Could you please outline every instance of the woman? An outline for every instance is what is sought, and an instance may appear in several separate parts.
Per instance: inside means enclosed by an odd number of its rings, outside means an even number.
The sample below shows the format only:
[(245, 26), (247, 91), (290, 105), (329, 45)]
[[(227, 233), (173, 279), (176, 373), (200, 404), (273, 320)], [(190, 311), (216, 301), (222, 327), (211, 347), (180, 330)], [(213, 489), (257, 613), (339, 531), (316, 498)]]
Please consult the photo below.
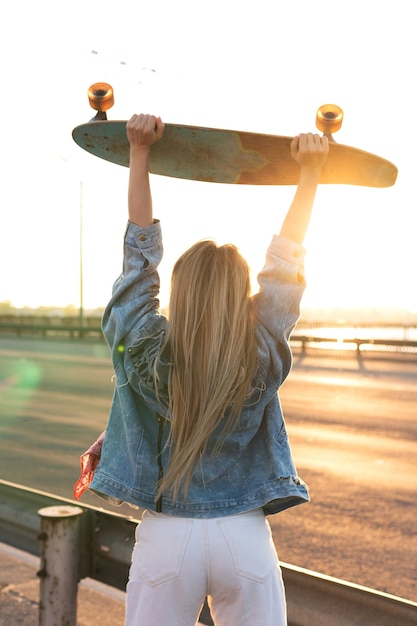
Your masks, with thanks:
[(126, 126), (130, 145), (129, 222), (125, 237), (124, 266), (103, 317), (103, 330), (111, 349), (116, 378), (116, 386), (101, 456), (90, 489), (114, 502), (126, 502), (146, 509), (138, 527), (127, 589), (126, 626), (194, 626), (206, 595), (216, 626), (282, 626), (287, 623), (285, 596), (280, 569), (266, 516), (309, 500), (307, 487), (296, 474), (277, 392), (292, 367), (289, 336), (299, 316), (299, 306), (304, 287), (302, 242), (308, 225), (320, 174), (328, 152), (328, 139), (310, 133), (293, 139), (290, 152), (300, 166), (299, 184), (278, 236), (274, 235), (268, 249), (265, 266), (258, 278), (261, 290), (251, 298), (248, 265), (233, 245), (218, 246), (212, 241), (200, 241), (181, 256), (173, 270), (168, 320), (159, 314), (157, 268), (162, 256), (161, 228), (153, 216), (148, 170), (149, 147), (163, 136), (164, 126), (160, 118), (135, 114)]

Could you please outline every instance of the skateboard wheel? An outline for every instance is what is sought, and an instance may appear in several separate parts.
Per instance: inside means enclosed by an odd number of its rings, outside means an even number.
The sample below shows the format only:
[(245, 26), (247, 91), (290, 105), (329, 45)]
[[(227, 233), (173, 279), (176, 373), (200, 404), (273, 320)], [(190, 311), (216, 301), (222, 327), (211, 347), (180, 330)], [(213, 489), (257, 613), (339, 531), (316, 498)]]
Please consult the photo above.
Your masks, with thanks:
[(104, 112), (108, 110), (113, 106), (114, 102), (114, 96), (112, 87), (106, 83), (94, 83), (88, 90), (88, 95), (90, 106), (95, 110), (99, 112)]
[(330, 135), (334, 132), (338, 131), (341, 127), (343, 119), (343, 110), (336, 105), (332, 104), (327, 104), (322, 106), (317, 110), (316, 121), (316, 125), (317, 129), (321, 131), (326, 135)]

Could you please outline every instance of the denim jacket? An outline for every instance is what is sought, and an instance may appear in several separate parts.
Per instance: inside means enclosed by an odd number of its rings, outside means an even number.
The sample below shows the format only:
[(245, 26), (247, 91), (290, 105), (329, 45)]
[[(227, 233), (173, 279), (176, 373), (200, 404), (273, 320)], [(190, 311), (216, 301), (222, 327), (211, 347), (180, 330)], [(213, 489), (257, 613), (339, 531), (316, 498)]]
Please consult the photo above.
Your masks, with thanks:
[(296, 473), (277, 391), (290, 371), (292, 358), (288, 340), (299, 314), (299, 304), (305, 285), (303, 273), (304, 249), (290, 240), (274, 235), (267, 252), (266, 263), (258, 278), (260, 289), (254, 298), (257, 321), (257, 336), (259, 348), (259, 365), (256, 382), (244, 405), (237, 428), (226, 437), (220, 456), (212, 455), (210, 441), (205, 455), (196, 467), (187, 497), (174, 500), (165, 495), (156, 503), (156, 487), (169, 461), (169, 448), (166, 443), (169, 432), (169, 418), (167, 410), (167, 387), (169, 363), (161, 359), (157, 374), (159, 394), (155, 393), (154, 364), (164, 340), (168, 322), (159, 312), (159, 285), (158, 266), (162, 257), (162, 239), (159, 221), (144, 229), (129, 222), (125, 237), (123, 272), (114, 284), (112, 297), (103, 315), (103, 332), (111, 349), (116, 384), (100, 462), (90, 487), (93, 491), (115, 502), (123, 502), (176, 516), (202, 518), (226, 516), (262, 507), (266, 515), (275, 513), (309, 500), (307, 487)]

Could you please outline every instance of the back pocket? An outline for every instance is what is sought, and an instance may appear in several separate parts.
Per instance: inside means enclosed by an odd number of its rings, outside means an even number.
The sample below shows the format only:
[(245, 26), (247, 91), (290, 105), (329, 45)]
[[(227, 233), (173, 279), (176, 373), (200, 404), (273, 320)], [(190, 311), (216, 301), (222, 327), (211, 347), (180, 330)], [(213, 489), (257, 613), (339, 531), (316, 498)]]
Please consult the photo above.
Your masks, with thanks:
[(264, 582), (279, 565), (269, 525), (262, 513), (219, 519), (219, 525), (233, 559), (235, 570), (237, 575), (256, 582)]
[(156, 515), (146, 512), (136, 531), (136, 541), (132, 557), (132, 563), (129, 575), (129, 581), (144, 581), (152, 587), (174, 580), (180, 576), (181, 571), (192, 528), (192, 520)]

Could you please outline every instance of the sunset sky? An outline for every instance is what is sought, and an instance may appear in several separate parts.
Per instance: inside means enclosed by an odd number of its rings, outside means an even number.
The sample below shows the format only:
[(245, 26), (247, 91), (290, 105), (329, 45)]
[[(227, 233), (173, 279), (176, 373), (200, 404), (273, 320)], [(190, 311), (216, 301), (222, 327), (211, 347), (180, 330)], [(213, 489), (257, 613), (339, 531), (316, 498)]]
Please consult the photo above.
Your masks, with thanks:
[[(213, 1), (206, 3), (187, 0), (151, 2), (75, 0), (71, 3), (25, 0), (3, 4), (0, 10), (2, 75), (2, 163), (0, 249), (1, 274), (0, 302), (11, 301), (15, 306), (80, 305), (80, 204), (83, 217), (83, 296), (86, 309), (105, 305), (121, 265), (122, 240), (127, 217), (127, 169), (96, 159), (76, 146), (71, 137), (72, 128), (93, 116), (87, 100), (87, 88), (97, 80), (112, 83), (116, 102), (109, 114), (110, 119), (126, 119), (134, 112), (156, 113), (167, 122), (290, 135), (315, 129), (316, 109), (322, 104), (333, 101), (344, 109), (345, 119), (335, 140), (384, 156), (400, 168), (396, 185), (387, 189), (323, 185), (318, 192), (315, 211), (306, 243), (308, 287), (303, 306), (320, 307), (397, 307), (417, 312), (415, 272), (417, 266), (414, 133), (416, 40), (414, 30), (413, 4), (405, 0), (353, 0), (337, 2), (303, 0)], [(178, 255), (196, 240), (207, 236), (236, 243), (248, 259), (255, 276), (260, 269), (271, 233), (278, 230), (295, 189), (291, 187), (254, 187), (200, 183), (152, 176), (155, 215), (163, 221), (165, 253), (161, 270), (161, 304), (167, 304), (170, 268)]]

